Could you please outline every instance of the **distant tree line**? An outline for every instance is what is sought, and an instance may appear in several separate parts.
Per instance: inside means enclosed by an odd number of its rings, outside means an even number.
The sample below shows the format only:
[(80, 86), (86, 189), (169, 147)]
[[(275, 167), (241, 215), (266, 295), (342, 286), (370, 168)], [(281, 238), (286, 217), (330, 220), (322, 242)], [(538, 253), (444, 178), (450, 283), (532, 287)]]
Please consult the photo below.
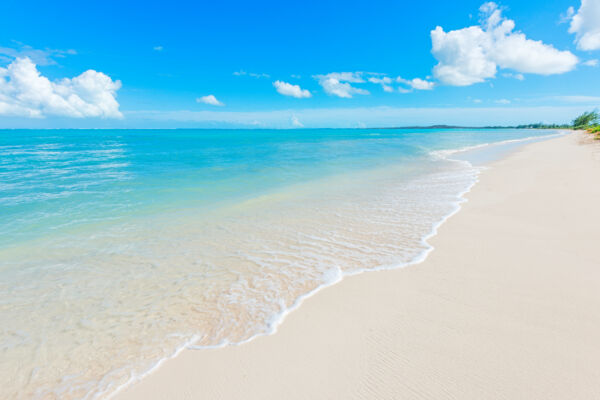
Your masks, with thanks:
[(570, 124), (546, 124), (539, 122), (540, 123), (535, 123), (520, 125), (516, 126), (516, 128), (523, 129), (571, 129), (574, 127)]
[(375, 129), (504, 129), (508, 128), (529, 129), (570, 129), (585, 130), (590, 133), (595, 134), (595, 138), (600, 140), (600, 113), (596, 110), (592, 111), (587, 111), (577, 117), (569, 124), (546, 124), (541, 122), (537, 123), (526, 124), (515, 126), (487, 126), (477, 127), (446, 125), (418, 126), (391, 127), (377, 128)]
[(587, 111), (576, 117), (571, 124), (549, 124), (537, 123), (517, 126), (517, 128), (530, 129), (570, 129), (585, 130), (588, 132), (596, 135), (596, 139), (600, 139), (600, 113), (595, 109), (594, 111)]

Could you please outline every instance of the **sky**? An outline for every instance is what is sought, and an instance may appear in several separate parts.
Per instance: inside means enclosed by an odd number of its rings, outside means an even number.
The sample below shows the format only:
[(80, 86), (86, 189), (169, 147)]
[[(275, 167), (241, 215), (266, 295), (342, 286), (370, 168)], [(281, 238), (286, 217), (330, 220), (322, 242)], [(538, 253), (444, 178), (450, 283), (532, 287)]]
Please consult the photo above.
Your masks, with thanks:
[(287, 1), (104, 1), (100, 2), (4, 0), (0, 3), (0, 128), (265, 128), (374, 127), (443, 124), (478, 126), (487, 125), (509, 125), (534, 122), (563, 123), (571, 121), (578, 113), (600, 107), (600, 0), (543, 0), (490, 2), (474, 1)]

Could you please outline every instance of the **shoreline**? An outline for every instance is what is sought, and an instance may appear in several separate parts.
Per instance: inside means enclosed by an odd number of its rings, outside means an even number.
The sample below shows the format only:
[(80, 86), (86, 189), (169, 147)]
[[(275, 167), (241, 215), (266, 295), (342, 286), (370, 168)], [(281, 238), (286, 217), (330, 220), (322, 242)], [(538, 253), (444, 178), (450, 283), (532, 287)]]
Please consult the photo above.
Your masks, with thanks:
[[(8, 266), (6, 303), (9, 326), (33, 333), (32, 340), (13, 339), (9, 331), (3, 333), (10, 343), (21, 340), (21, 345), (5, 348), (5, 365), (23, 365), (18, 371), (7, 370), (8, 381), (2, 391), (10, 396), (44, 396), (104, 398), (149, 374), (186, 347), (213, 348), (229, 343), (241, 343), (266, 333), (308, 293), (313, 294), (335, 278), (373, 270), (396, 268), (420, 261), (431, 247), (423, 240), (459, 206), (460, 196), (475, 182), (481, 166), (536, 138), (556, 132), (511, 130), (496, 132), (448, 132), (369, 134), (316, 132), (315, 140), (304, 141), (304, 134), (287, 138), (256, 137), (276, 162), (270, 166), (261, 162), (252, 151), (254, 140), (233, 131), (227, 136), (193, 134), (193, 148), (200, 152), (222, 151), (218, 144), (235, 138), (249, 154), (249, 160), (235, 156), (204, 165), (202, 157), (196, 166), (173, 154), (188, 154), (176, 145), (170, 148), (171, 134), (156, 138), (164, 144), (150, 158), (135, 133), (117, 137), (110, 131), (82, 144), (81, 151), (70, 151), (72, 133), (63, 131), (49, 137), (38, 131), (20, 145), (26, 160), (38, 163), (50, 147), (60, 160), (46, 163), (40, 174), (57, 174), (55, 185), (30, 185), (31, 193), (15, 187), (8, 199), (9, 204), (46, 207), (56, 213), (54, 219), (40, 218), (37, 229), (26, 229), (28, 222), (2, 225), (5, 232), (22, 232), (16, 236), (8, 235), (2, 256)], [(80, 198), (66, 186), (67, 201), (56, 201), (50, 188), (63, 188), (64, 175), (81, 185), (97, 179), (88, 174), (90, 167), (60, 170), (63, 164), (86, 162), (90, 157), (107, 180), (99, 180), (97, 189)], [(214, 177), (217, 195), (233, 190), (230, 203), (214, 209), (199, 207), (217, 197), (195, 182), (195, 177)], [(164, 160), (160, 157), (182, 161), (164, 165), (163, 178), (139, 173), (150, 167), (142, 160)], [(110, 207), (101, 193), (122, 204), (121, 212), (126, 218), (105, 221), (101, 218)], [(14, 178), (23, 185), (33, 180), (26, 177), (29, 163), (16, 160)], [(201, 200), (196, 209), (174, 200), (177, 191), (192, 189), (190, 199)], [(248, 160), (256, 161), (257, 173), (245, 174)], [(223, 172), (219, 164), (231, 164), (233, 175)], [(27, 303), (25, 312), (18, 312), (22, 299)], [(51, 360), (54, 368), (37, 368)], [(304, 152), (297, 148), (296, 143), (307, 143)], [(283, 158), (280, 147), (292, 150)], [(45, 291), (52, 295), (44, 300), (39, 294)], [(122, 151), (126, 143), (130, 143), (130, 153)], [(61, 287), (60, 296), (55, 296), (57, 284)], [(263, 178), (272, 176), (278, 185)], [(249, 183), (238, 185), (242, 176)], [(327, 172), (316, 178), (315, 171)]]
[[(370, 272), (386, 271), (410, 267), (423, 263), (435, 248), (428, 241), (437, 235), (440, 227), (461, 210), (462, 204), (468, 201), (465, 196), (472, 190), (479, 180), (480, 173), (487, 167), (483, 165), (476, 165), (466, 157), (453, 158), (457, 155), (463, 155), (488, 149), (501, 150), (505, 156), (514, 150), (509, 147), (516, 145), (521, 146), (566, 135), (570, 131), (562, 130), (556, 130), (555, 132), (544, 136), (533, 136), (516, 139), (510, 139), (498, 142), (492, 142), (448, 150), (431, 151), (430, 156), (444, 159), (448, 161), (465, 164), (474, 171), (474, 178), (467, 188), (457, 194), (454, 204), (454, 209), (431, 227), (431, 231), (422, 237), (421, 243), (426, 249), (421, 253), (411, 260), (400, 264), (388, 265), (382, 265), (376, 268), (362, 269), (352, 272), (345, 273), (340, 270), (332, 279), (322, 284), (309, 292), (302, 295), (289, 307), (273, 317), (273, 321), (269, 325), (268, 330), (254, 335), (240, 342), (223, 342), (213, 345), (194, 345), (199, 338), (197, 335), (174, 350), (172, 354), (158, 361), (154, 366), (144, 373), (131, 377), (129, 381), (119, 386), (108, 394), (108, 398), (113, 398), (123, 391), (148, 377), (154, 373), (166, 362), (175, 358), (182, 352), (186, 350), (209, 350), (220, 349), (230, 346), (240, 346), (248, 343), (260, 337), (274, 335), (289, 314), (298, 309), (304, 301), (325, 289), (337, 284), (346, 278)], [(486, 165), (503, 156), (490, 156)]]
[[(273, 350), (267, 342), (273, 340), (284, 332), (294, 328), (285, 328), (289, 323), (287, 318), (286, 323), (279, 329), (281, 330), (277, 335), (257, 337), (251, 343), (247, 343), (243, 346), (230, 346), (226, 348), (221, 348), (217, 351), (223, 354), (223, 360), (219, 360), (220, 357), (214, 351), (208, 350), (183, 350), (177, 358), (166, 360), (160, 368), (147, 376), (142, 380), (117, 392), (113, 398), (164, 398), (159, 395), (156, 397), (147, 397), (151, 392), (153, 396), (157, 393), (163, 393), (164, 397), (168, 394), (169, 398), (193, 398), (193, 395), (178, 397), (177, 393), (180, 391), (176, 387), (194, 385), (190, 382), (186, 382), (186, 378), (181, 378), (182, 372), (191, 368), (199, 371), (207, 368), (212, 370), (211, 365), (220, 365), (226, 359), (230, 358), (227, 353), (239, 353), (244, 357), (250, 357), (248, 362), (252, 362), (249, 353), (254, 355), (254, 350), (245, 351), (249, 346), (262, 348), (266, 346), (265, 353), (260, 356), (266, 359), (275, 358), (279, 356), (270, 357)], [(511, 154), (505, 159), (492, 163), (492, 170), (498, 171), (497, 164), (510, 163), (512, 159), (529, 150), (543, 144), (551, 142), (572, 140), (580, 134), (573, 134), (553, 139), (526, 145), (516, 150), (516, 154)], [(307, 296), (302, 308), (293, 314), (305, 314), (309, 311), (302, 311), (306, 305), (325, 301), (317, 299), (332, 296), (321, 294), (333, 291), (338, 291), (342, 289), (330, 289), (326, 291), (319, 291), (319, 296)], [(397, 269), (380, 272), (382, 274), (405, 274), (405, 271), (419, 270), (421, 268), (426, 268), (431, 263), (428, 259), (418, 267)], [(345, 277), (344, 282), (334, 285), (334, 287), (345, 286), (350, 285), (345, 281), (366, 280), (379, 279), (379, 274), (375, 274), (378, 278), (362, 278), (363, 276), (371, 274), (360, 274), (361, 278), (353, 276)], [(267, 388), (259, 385), (252, 386), (256, 392), (257, 397), (264, 398)], [(432, 238), (431, 246), (437, 249), (438, 245), (433, 244), (440, 241), (444, 242), (444, 233), (443, 235)], [(307, 323), (309, 325), (294, 329), (299, 329), (303, 332), (294, 336), (303, 336), (310, 332), (305, 332), (313, 324)], [(199, 395), (204, 393), (198, 386), (195, 390), (190, 388), (191, 392), (187, 393)], [(453, 225), (453, 222), (445, 223), (441, 228), (442, 231), (447, 231), (446, 224)], [(297, 320), (304, 317), (289, 317), (289, 320)], [(230, 383), (238, 383), (238, 379), (232, 378)], [(228, 398), (235, 397), (235, 395), (224, 395), (223, 398)], [(460, 208), (460, 203), (456, 211), (451, 215), (455, 215)], [(479, 184), (473, 190), (478, 193)], [(488, 175), (489, 171), (484, 171), (482, 175)], [(286, 338), (277, 340), (277, 342), (288, 340)], [(210, 362), (205, 360), (203, 356), (210, 358)], [(462, 217), (455, 217), (450, 220), (453, 221)], [(472, 196), (472, 192), (466, 197), (470, 199)], [(331, 304), (325, 304), (326, 308), (330, 308)], [(435, 236), (435, 228), (431, 236)], [(432, 254), (438, 254), (440, 249)], [(244, 390), (242, 393), (246, 394), (248, 390)], [(293, 381), (287, 385), (294, 385)], [(184, 374), (189, 379), (189, 374)], [(251, 395), (247, 398), (254, 398)], [(175, 376), (180, 377), (175, 380)], [(151, 387), (151, 391), (146, 391)], [(215, 381), (209, 378), (209, 381)], [(221, 398), (219, 395), (215, 398)], [(261, 343), (256, 345), (253, 343)], [(351, 321), (355, 323), (358, 321)], [(256, 393), (252, 391), (249, 393)]]

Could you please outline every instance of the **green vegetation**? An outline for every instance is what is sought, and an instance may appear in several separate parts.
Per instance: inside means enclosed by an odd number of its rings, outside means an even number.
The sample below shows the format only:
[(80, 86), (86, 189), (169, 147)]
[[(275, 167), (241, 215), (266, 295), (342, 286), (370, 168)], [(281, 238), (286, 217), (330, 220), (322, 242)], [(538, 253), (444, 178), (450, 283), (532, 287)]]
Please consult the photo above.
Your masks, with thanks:
[(595, 135), (595, 139), (598, 140), (600, 140), (600, 125), (596, 124), (597, 125), (592, 126), (587, 129), (587, 133), (588, 132)]
[(450, 129), (454, 128), (475, 129), (504, 129), (508, 128), (529, 129), (572, 129), (585, 130), (590, 133), (595, 135), (595, 139), (600, 140), (600, 112), (596, 110), (585, 112), (574, 119), (571, 124), (546, 124), (541, 122), (537, 123), (526, 124), (515, 126), (486, 126), (478, 127), (458, 126), (444, 125), (422, 126), (409, 126), (401, 127), (379, 128), (380, 129)]
[(583, 129), (590, 133), (595, 134), (595, 139), (600, 139), (600, 115), (596, 110), (592, 111), (585, 112), (573, 120), (573, 125), (572, 123), (574, 129)]
[(546, 124), (539, 122), (540, 123), (535, 123), (523, 125), (519, 125), (515, 127), (517, 128), (522, 129), (569, 129), (573, 128), (573, 126), (569, 124)]
[(585, 112), (573, 120), (572, 126), (576, 129), (588, 129), (595, 125), (599, 122), (599, 115), (597, 111), (588, 111), (590, 112)]
[(535, 123), (516, 126), (516, 128), (525, 129), (571, 129), (586, 130), (587, 132), (595, 135), (595, 139), (600, 140), (600, 114), (597, 110), (585, 112), (574, 119), (571, 124), (553, 124)]

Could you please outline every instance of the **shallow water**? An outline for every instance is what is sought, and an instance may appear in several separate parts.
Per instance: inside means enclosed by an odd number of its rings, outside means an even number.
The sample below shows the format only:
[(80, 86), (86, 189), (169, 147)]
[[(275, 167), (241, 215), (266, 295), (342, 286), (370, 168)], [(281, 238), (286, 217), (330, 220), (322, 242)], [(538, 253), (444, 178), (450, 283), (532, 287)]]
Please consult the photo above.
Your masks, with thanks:
[(547, 131), (493, 130), (321, 130), (132, 130), (128, 131), (74, 130), (0, 131), (0, 398), (95, 398), (104, 396), (144, 373), (186, 344), (209, 346), (238, 343), (273, 330), (283, 314), (305, 295), (350, 273), (407, 265), (422, 258), (430, 248), (424, 240), (445, 217), (455, 211), (463, 193), (476, 181), (478, 169), (465, 160), (448, 160), (449, 150), (555, 133)]

